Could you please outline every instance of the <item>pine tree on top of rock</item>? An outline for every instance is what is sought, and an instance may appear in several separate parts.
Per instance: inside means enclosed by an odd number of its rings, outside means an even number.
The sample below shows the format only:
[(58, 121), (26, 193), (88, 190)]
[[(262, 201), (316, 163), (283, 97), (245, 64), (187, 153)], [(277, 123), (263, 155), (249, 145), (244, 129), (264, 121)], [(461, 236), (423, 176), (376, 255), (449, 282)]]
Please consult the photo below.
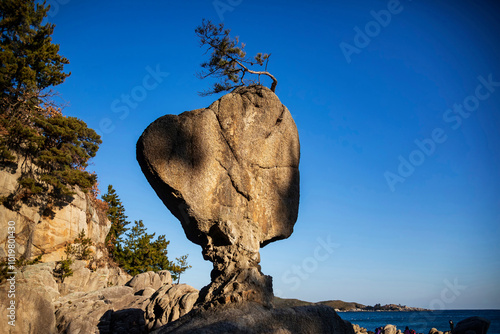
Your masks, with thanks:
[[(266, 54), (258, 53), (252, 58), (247, 58), (244, 50), (245, 44), (239, 42), (238, 36), (233, 39), (229, 37), (230, 29), (224, 29), (224, 24), (214, 25), (208, 20), (203, 19), (202, 24), (194, 30), (200, 39), (201, 47), (208, 46), (207, 52), (211, 51), (210, 59), (200, 65), (204, 70), (196, 75), (201, 79), (213, 76), (220, 79), (211, 89), (203, 92), (199, 92), (200, 96), (205, 96), (221, 92), (228, 91), (236, 87), (253, 84), (260, 84), (261, 75), (265, 75), (272, 79), (271, 89), (274, 93), (277, 83), (277, 79), (271, 74), (267, 70), (268, 61), (271, 54)], [(251, 69), (251, 66), (265, 66), (264, 70), (258, 71)], [(244, 78), (247, 73), (253, 75), (253, 79)], [(257, 80), (254, 79), (257, 75)]]

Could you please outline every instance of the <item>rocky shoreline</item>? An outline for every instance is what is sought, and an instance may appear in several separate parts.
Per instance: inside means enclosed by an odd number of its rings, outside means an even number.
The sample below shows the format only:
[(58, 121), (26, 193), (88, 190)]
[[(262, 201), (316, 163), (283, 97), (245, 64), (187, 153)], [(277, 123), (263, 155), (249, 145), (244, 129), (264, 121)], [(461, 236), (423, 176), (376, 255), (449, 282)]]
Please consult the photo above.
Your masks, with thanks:
[[(268, 308), (258, 303), (250, 302), (233, 303), (208, 310), (199, 309), (195, 310), (194, 305), (199, 296), (199, 291), (185, 284), (173, 284), (169, 271), (147, 272), (133, 277), (116, 268), (102, 268), (95, 270), (88, 269), (86, 261), (76, 261), (71, 266), (74, 274), (61, 282), (54, 277), (55, 262), (42, 263), (19, 268), (16, 278), (16, 302), (23, 306), (15, 313), (16, 327), (10, 328), (9, 334), (26, 333), (28, 328), (37, 328), (32, 334), (81, 333), (105, 333), (110, 334), (133, 333), (143, 334), (150, 333), (256, 333), (278, 333), (281, 329), (285, 333), (376, 334), (368, 329), (344, 320), (328, 304), (347, 307), (352, 303), (337, 301), (310, 303), (298, 300), (273, 298), (274, 307)], [(475, 317), (459, 322), (453, 332), (447, 331), (443, 332), (433, 328), (428, 334), (464, 334), (471, 329), (474, 334), (486, 334), (489, 324), (488, 320)], [(378, 334), (403, 334), (395, 325), (385, 325)], [(4, 282), (0, 286), (0, 293), (7, 295), (8, 284)], [(0, 304), (0, 313), (7, 314), (6, 304)]]
[[(446, 331), (440, 331), (435, 328), (431, 328), (427, 334), (473, 334), (471, 333), (480, 334), (486, 334), (489, 328), (491, 322), (484, 318), (475, 316), (467, 318), (459, 322), (455, 325), (452, 323), (450, 323), (450, 330)], [(370, 331), (356, 324), (352, 324), (353, 329), (355, 334), (400, 334), (407, 333), (414, 334), (425, 334), (423, 333), (417, 333), (413, 330), (407, 328), (404, 330), (398, 329), (395, 325), (389, 324), (385, 326), (377, 328), (376, 332)]]

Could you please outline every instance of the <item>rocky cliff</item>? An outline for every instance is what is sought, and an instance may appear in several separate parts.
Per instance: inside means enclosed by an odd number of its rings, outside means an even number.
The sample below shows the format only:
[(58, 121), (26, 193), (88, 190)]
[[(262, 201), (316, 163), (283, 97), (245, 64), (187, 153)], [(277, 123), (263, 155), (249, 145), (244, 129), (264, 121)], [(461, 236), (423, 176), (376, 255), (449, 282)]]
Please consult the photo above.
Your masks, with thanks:
[[(109, 231), (111, 224), (102, 210), (98, 210), (90, 197), (77, 188), (74, 193), (72, 202), (56, 210), (50, 217), (41, 217), (41, 208), (37, 206), (29, 206), (24, 204), (14, 211), (0, 204), (0, 220), (5, 227), (9, 221), (15, 228), (16, 259), (22, 256), (28, 259), (41, 255), (44, 262), (60, 260), (64, 255), (65, 244), (72, 242), (77, 236), (80, 231), (84, 230), (86, 234), (94, 243), (93, 250), (97, 260), (104, 256), (103, 252), (105, 239)], [(9, 168), (0, 169), (0, 197), (7, 196), (17, 188), (17, 180), (21, 173), (19, 166), (13, 174)], [(7, 257), (8, 247), (8, 228), (0, 228), (0, 259)]]

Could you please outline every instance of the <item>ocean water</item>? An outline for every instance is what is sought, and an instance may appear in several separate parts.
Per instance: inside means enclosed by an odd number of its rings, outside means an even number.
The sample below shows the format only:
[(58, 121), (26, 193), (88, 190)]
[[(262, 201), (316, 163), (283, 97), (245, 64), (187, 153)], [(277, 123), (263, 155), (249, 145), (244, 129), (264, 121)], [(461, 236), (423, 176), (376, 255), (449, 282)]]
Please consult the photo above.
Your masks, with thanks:
[(398, 329), (404, 330), (406, 326), (414, 330), (418, 333), (422, 333), (427, 334), (431, 328), (436, 328), (441, 331), (446, 331), (450, 329), (449, 320), (453, 320), (455, 324), (464, 319), (473, 316), (479, 316), (487, 319), (491, 321), (488, 334), (500, 334), (500, 310), (438, 310), (440, 311), (420, 312), (337, 312), (342, 319), (350, 321), (351, 323), (360, 325), (368, 330), (373, 331), (378, 327), (390, 324), (397, 326)]

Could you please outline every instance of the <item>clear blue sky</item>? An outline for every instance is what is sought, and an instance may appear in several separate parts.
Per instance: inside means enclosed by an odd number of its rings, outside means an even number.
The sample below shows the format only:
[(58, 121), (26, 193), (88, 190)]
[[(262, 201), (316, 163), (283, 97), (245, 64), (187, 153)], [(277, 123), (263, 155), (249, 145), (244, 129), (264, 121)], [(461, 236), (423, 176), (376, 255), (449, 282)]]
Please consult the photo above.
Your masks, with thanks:
[(194, 77), (205, 57), (193, 29), (205, 18), (223, 23), (246, 44), (249, 56), (259, 51), (272, 53), (269, 69), (278, 79), (277, 94), (296, 120), (301, 142), (301, 187), (300, 214), (291, 238), (268, 245), (261, 252), (263, 273), (273, 276), (277, 296), (315, 301), (335, 299), (371, 304), (399, 303), (414, 306), (451, 309), (466, 308), (500, 308), (500, 35), (499, 4), (495, 1), (433, 1), (429, 0), (373, 1), (265, 1), (261, 0), (153, 1), (48, 0), (53, 6), (49, 20), (57, 25), (53, 40), (61, 45), (61, 53), (70, 60), (71, 77), (56, 88), (67, 105), (65, 113), (82, 119), (103, 135), (103, 143), (90, 169), (97, 171), (102, 191), (111, 183), (121, 196), (130, 220), (143, 219), (149, 231), (164, 234), (170, 240), (169, 253), (171, 258), (188, 253), (192, 268), (181, 279), (199, 289), (208, 283), (211, 264), (202, 259), (200, 247), (187, 241), (180, 224), (163, 205), (145, 179), (135, 159), (135, 143), (147, 125), (160, 116), (208, 106), (220, 96), (200, 97), (196, 94), (212, 82)]

